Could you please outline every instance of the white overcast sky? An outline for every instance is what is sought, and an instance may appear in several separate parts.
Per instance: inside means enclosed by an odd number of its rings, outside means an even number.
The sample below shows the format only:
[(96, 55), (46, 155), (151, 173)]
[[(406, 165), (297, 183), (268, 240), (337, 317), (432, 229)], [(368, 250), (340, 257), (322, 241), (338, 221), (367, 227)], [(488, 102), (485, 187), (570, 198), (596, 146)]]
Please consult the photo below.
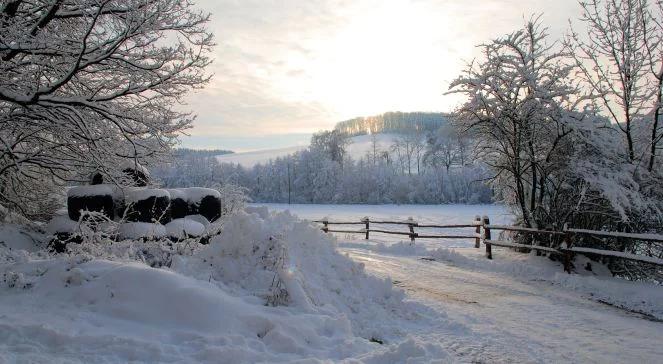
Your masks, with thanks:
[(579, 6), (576, 0), (312, 0), (291, 1), (257, 0), (196, 0), (199, 8), (212, 14), (211, 26), (217, 45), (214, 52), (213, 80), (207, 87), (192, 94), (188, 99), (187, 107), (199, 115), (189, 136), (182, 138), (184, 146), (198, 148), (224, 148), (238, 151), (272, 148), (305, 143), (312, 132), (331, 128), (338, 121), (390, 111), (451, 111), (460, 100), (444, 95), (449, 83), (476, 54), (476, 45), (517, 29), (533, 14), (543, 14), (543, 21), (549, 27), (552, 38), (560, 38), (568, 29), (568, 20), (578, 18)]

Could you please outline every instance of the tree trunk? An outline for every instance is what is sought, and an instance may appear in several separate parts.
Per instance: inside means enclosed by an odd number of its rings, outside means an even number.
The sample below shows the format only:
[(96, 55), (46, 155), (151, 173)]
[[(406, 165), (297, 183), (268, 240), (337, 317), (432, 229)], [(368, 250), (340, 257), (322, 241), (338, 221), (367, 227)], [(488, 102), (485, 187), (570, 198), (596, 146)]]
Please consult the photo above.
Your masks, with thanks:
[(648, 171), (651, 172), (653, 169), (655, 162), (656, 152), (658, 140), (657, 139), (658, 137), (657, 132), (661, 110), (662, 95), (663, 81), (663, 74), (658, 80), (658, 89), (656, 103), (656, 107), (654, 111), (654, 119), (651, 136), (650, 155), (648, 167)]

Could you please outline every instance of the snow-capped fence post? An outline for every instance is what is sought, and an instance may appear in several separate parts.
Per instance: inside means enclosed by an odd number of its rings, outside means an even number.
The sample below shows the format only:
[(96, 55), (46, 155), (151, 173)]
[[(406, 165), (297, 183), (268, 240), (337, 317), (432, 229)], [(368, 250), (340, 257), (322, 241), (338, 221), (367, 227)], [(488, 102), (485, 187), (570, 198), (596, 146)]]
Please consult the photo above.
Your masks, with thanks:
[(476, 215), (475, 218), (476, 229), (475, 230), (476, 234), (475, 243), (475, 248), (480, 248), (481, 227), (481, 220), (480, 216)]
[(483, 217), (484, 237), (484, 242), (486, 249), (486, 258), (488, 259), (492, 259), (492, 247), (490, 242), (491, 238), (491, 234), (489, 224), (490, 226), (490, 221), (487, 215)]
[(326, 233), (330, 232), (329, 231), (328, 225), (328, 221), (326, 220), (321, 221), (323, 222), (323, 226), (322, 230)]
[(366, 217), (363, 219), (365, 223), (365, 239), (368, 240), (369, 238), (369, 219), (370, 218)]
[(410, 217), (408, 220), (409, 234), (411, 242), (412, 245), (415, 241), (415, 238), (417, 234), (414, 231), (414, 227), (418, 224), (412, 221), (414, 220)]

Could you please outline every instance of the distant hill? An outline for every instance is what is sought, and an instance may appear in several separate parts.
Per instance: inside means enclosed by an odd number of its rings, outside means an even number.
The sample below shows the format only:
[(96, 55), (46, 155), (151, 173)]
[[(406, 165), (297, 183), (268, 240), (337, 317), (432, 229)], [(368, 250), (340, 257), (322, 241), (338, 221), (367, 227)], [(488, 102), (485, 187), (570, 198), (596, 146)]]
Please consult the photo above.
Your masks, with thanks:
[(437, 129), (448, 122), (449, 115), (445, 113), (417, 112), (388, 112), (380, 115), (365, 117), (360, 117), (340, 122), (336, 124), (335, 129), (351, 136), (365, 135), (371, 133), (403, 133), (418, 130), (424, 131)]
[[(270, 149), (248, 152), (243, 152), (224, 155), (220, 155), (216, 157), (219, 163), (228, 163), (239, 164), (246, 168), (251, 168), (257, 164), (264, 164), (271, 160), (279, 157), (283, 158), (308, 148), (308, 146), (295, 146), (286, 148)], [(373, 137), (365, 135), (355, 136), (350, 138), (350, 142), (345, 151), (353, 158), (361, 158), (368, 152), (372, 150)], [(375, 136), (375, 141), (380, 151), (388, 150), (397, 138), (395, 134), (381, 133)]]
[[(435, 130), (447, 123), (449, 116), (444, 113), (420, 112), (388, 112), (381, 115), (355, 118), (337, 123), (334, 129), (348, 134), (351, 138), (347, 150), (348, 155), (354, 158), (362, 158), (370, 149), (374, 140), (378, 143), (381, 150), (388, 150), (399, 135), (415, 130), (426, 131)], [(290, 147), (235, 153), (219, 153), (215, 156), (219, 163), (228, 163), (239, 164), (246, 168), (250, 168), (257, 164), (262, 164), (267, 162), (271, 159), (288, 156), (309, 147), (307, 146), (294, 146)], [(375, 140), (365, 135), (372, 134), (378, 134)]]
[(269, 149), (247, 152), (242, 152), (216, 156), (218, 163), (226, 163), (239, 164), (246, 168), (251, 168), (256, 164), (269, 162), (269, 160), (281, 157), (285, 157), (307, 148), (309, 146), (294, 146), (282, 148)]
[(173, 154), (176, 158), (180, 158), (188, 156), (211, 157), (222, 155), (235, 153), (233, 151), (217, 149), (200, 149), (180, 148), (176, 148), (173, 150)]

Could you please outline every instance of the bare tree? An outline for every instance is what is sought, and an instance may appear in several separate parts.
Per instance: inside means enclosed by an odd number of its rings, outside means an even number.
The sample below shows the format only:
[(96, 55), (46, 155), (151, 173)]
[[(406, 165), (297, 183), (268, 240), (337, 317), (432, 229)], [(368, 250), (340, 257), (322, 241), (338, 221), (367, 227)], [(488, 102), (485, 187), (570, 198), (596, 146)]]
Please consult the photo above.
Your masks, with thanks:
[(459, 139), (459, 134), (452, 125), (448, 124), (439, 129), (428, 138), (428, 149), (425, 156), (426, 162), (433, 166), (443, 166), (447, 173), (453, 164), (462, 164), (462, 153), (464, 150), (465, 145), (460, 146)]
[(645, 1), (641, 0), (640, 10), (646, 11), (642, 18), (642, 22), (647, 60), (649, 71), (654, 80), (653, 84), (654, 86), (652, 110), (650, 116), (652, 120), (649, 148), (649, 160), (647, 165), (648, 171), (652, 172), (656, 161), (656, 157), (659, 146), (663, 138), (663, 120), (660, 119), (663, 112), (663, 101), (662, 97), (663, 87), (663, 1), (657, 1), (653, 9), (648, 8)]
[[(651, 71), (652, 61), (660, 64), (660, 56), (656, 51), (659, 42), (656, 38), (656, 32), (660, 33), (660, 27), (656, 29), (657, 20), (650, 14), (646, 0), (593, 0), (580, 3), (582, 10), (581, 21), (587, 25), (587, 34), (583, 37), (573, 30), (565, 43), (575, 61), (578, 70), (594, 99), (600, 101), (601, 105), (623, 133), (625, 137), (628, 157), (634, 163), (639, 163), (645, 151), (640, 148), (645, 142), (638, 140), (638, 134), (635, 129), (648, 113), (658, 119), (658, 104), (652, 105), (657, 112), (649, 113), (654, 95), (660, 94), (660, 85), (653, 81), (652, 74), (660, 74), (659, 70)], [(654, 141), (654, 152), (650, 158), (653, 164), (656, 146)], [(657, 133), (657, 125), (651, 131)], [(653, 58), (647, 57), (649, 50)]]
[(418, 174), (420, 171), (420, 166), (425, 144), (422, 135), (417, 131), (414, 131), (405, 133), (398, 136), (393, 143), (391, 147), (392, 151), (396, 153), (400, 164), (403, 175), (407, 171), (408, 176), (412, 176), (412, 170), (413, 164), (416, 164), (417, 172)]
[(158, 158), (169, 150), (180, 131), (189, 127), (193, 116), (174, 108), (188, 90), (200, 87), (209, 80), (204, 68), (211, 62), (207, 55), (213, 44), (211, 35), (207, 29), (208, 15), (195, 10), (190, 1), (168, 0), (15, 0), (1, 2), (0, 15), (0, 202), (25, 211), (27, 203), (38, 201), (40, 196), (29, 196), (24, 193), (44, 179), (60, 182), (74, 179), (98, 169), (112, 176), (121, 159), (143, 161)]

